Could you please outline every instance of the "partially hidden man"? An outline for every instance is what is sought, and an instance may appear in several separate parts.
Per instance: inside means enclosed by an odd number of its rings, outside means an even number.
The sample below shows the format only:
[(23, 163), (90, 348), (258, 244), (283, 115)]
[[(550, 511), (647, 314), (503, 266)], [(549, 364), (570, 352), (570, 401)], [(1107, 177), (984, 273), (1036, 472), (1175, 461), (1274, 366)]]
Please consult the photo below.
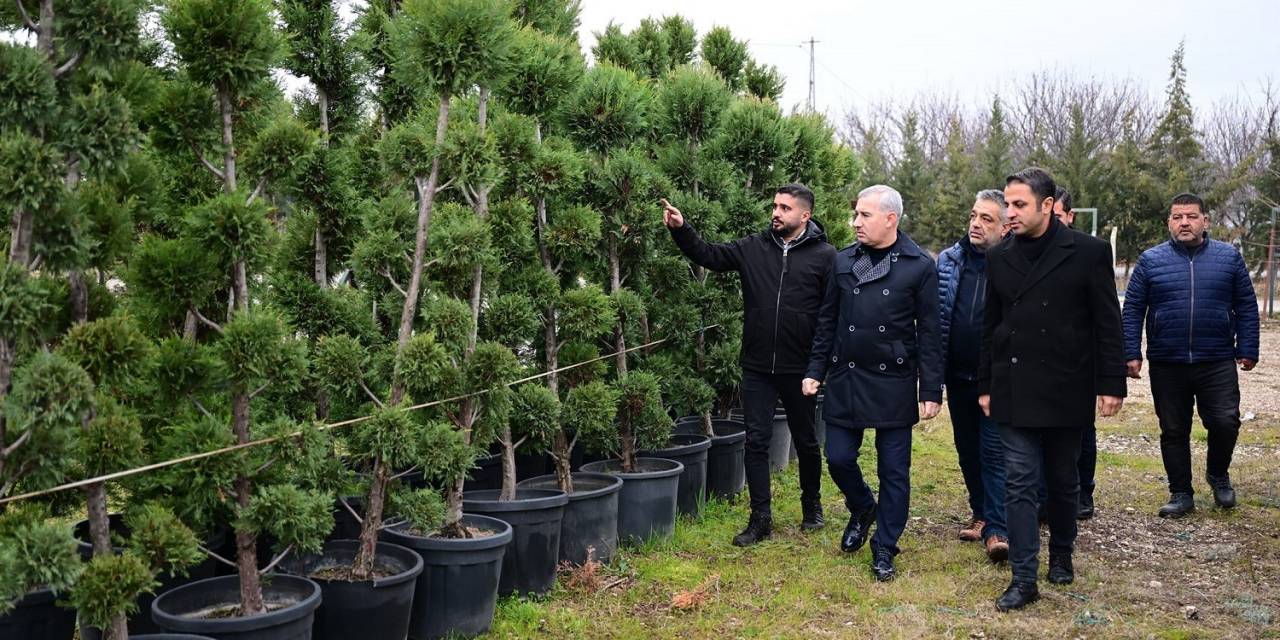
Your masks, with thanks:
[[(876, 185), (860, 192), (855, 207), (856, 243), (838, 251), (826, 288), (803, 392), (812, 397), (825, 377), (824, 419), (827, 426), (826, 452), (831, 475), (844, 494), (851, 517), (841, 540), (841, 550), (851, 554), (867, 542), (872, 523), (877, 526), (870, 542), (872, 571), (879, 582), (895, 578), (894, 560), (908, 518), (912, 427), (921, 420), (937, 416), (942, 398), (942, 364), (937, 271), (934, 261), (898, 227), (904, 211), (900, 193), (888, 186)], [(866, 430), (874, 430), (879, 486), (879, 502), (865, 481), (857, 460)]]
[(715, 272), (738, 271), (743, 292), (744, 321), (740, 361), (743, 371), (741, 390), (746, 431), (744, 461), (751, 511), (747, 527), (732, 540), (736, 546), (749, 546), (767, 538), (772, 534), (772, 519), (769, 454), (776, 404), (781, 399), (798, 457), (803, 530), (816, 530), (824, 525), (820, 496), (821, 455), (814, 428), (816, 398), (801, 394), (801, 381), (806, 368), (817, 315), (835, 251), (827, 241), (824, 230), (812, 217), (814, 194), (803, 184), (780, 185), (775, 194), (770, 228), (727, 243), (709, 243), (703, 240), (677, 209), (664, 200), (664, 221), (675, 243), (689, 260)]

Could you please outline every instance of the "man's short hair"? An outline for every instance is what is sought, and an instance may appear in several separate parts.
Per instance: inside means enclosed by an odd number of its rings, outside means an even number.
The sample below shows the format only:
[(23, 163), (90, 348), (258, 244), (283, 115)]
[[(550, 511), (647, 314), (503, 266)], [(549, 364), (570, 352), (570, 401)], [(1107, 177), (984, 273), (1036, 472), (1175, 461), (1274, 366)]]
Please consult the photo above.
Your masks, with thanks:
[(999, 219), (1003, 222), (1007, 222), (1007, 205), (1002, 191), (994, 189), (985, 189), (976, 193), (975, 200), (992, 202), (998, 206), (999, 212)]
[(1055, 193), (1054, 199), (1062, 203), (1063, 212), (1069, 212), (1073, 210), (1072, 201), (1072, 197), (1069, 191), (1064, 187), (1058, 186)]
[(859, 200), (870, 195), (877, 195), (880, 209), (883, 211), (895, 213), (901, 219), (904, 213), (903, 208), (903, 201), (900, 193), (895, 189), (889, 186), (880, 184), (868, 187), (860, 191), (857, 196)]
[(1046, 198), (1053, 197), (1057, 190), (1057, 186), (1051, 175), (1043, 169), (1036, 167), (1029, 167), (1006, 177), (1006, 184), (1019, 183), (1027, 185), (1035, 196), (1038, 204)]
[(788, 183), (777, 187), (775, 193), (789, 195), (805, 203), (809, 211), (812, 212), (814, 207), (815, 199), (813, 191), (805, 185), (800, 183)]
[(1197, 205), (1201, 213), (1205, 213), (1205, 208), (1203, 200), (1197, 195), (1189, 192), (1184, 192), (1174, 196), (1171, 202), (1170, 208), (1175, 205)]

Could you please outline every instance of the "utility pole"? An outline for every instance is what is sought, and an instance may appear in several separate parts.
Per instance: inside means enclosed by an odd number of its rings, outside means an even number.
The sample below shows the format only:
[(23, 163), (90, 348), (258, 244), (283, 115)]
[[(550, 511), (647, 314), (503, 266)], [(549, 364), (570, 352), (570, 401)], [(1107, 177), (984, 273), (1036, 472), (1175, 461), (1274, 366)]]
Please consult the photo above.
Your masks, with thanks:
[(809, 78), (808, 91), (807, 110), (811, 113), (816, 110), (816, 93), (815, 70), (815, 50), (814, 45), (818, 42), (811, 36), (810, 40), (803, 43), (809, 45), (810, 53)]

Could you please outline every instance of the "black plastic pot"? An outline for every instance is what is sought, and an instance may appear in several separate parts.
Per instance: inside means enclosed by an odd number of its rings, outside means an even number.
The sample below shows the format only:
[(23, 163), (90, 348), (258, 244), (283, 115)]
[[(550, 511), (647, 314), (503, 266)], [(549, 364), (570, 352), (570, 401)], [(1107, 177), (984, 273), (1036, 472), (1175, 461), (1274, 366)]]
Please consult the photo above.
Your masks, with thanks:
[[(522, 480), (543, 475), (548, 472), (548, 458), (543, 454), (532, 454), (517, 452), (515, 456), (515, 460), (517, 473), (517, 481)], [(499, 460), (498, 471), (500, 477), (501, 472), (501, 464)], [(492, 489), (499, 489), (501, 480), (499, 476), (499, 484)]]
[(7, 614), (0, 617), (0, 639), (9, 640), (71, 640), (75, 634), (76, 618), (75, 611), (55, 605), (56, 595), (47, 588), (29, 593), (17, 602), (14, 609)]
[[(745, 425), (739, 420), (716, 418), (711, 421), (715, 435), (711, 439), (711, 446), (708, 452), (706, 494), (707, 498), (731, 499), (742, 491), (745, 485), (744, 449), (745, 443)], [(702, 425), (701, 418), (696, 416), (678, 419), (675, 429), (676, 433), (702, 433)]]
[(479, 458), (475, 462), (477, 468), (472, 469), (464, 485), (464, 491), (474, 491), (500, 488), (502, 480), (501, 455), (495, 453)]
[(457, 539), (416, 536), (397, 528), (382, 532), (382, 539), (414, 550), (424, 560), (424, 570), (418, 577), (409, 628), (409, 639), (426, 640), (455, 635), (472, 636), (488, 632), (494, 616), (505, 551), (512, 538), (512, 527), (504, 521), (482, 515), (464, 514), (462, 524), (468, 528), (486, 531), (493, 535), (465, 539)]
[(373, 580), (357, 581), (332, 580), (315, 577), (314, 573), (332, 567), (351, 566), (359, 550), (360, 540), (327, 541), (321, 553), (292, 558), (281, 564), (282, 571), (309, 578), (321, 586), (322, 603), (316, 614), (312, 639), (317, 640), (346, 640), (350, 638), (365, 640), (403, 640), (407, 635), (417, 576), (422, 574), (423, 559), (411, 549), (385, 542), (376, 543), (376, 563), (397, 572), (390, 576)]
[(559, 557), (560, 540), (564, 508), (569, 502), (568, 494), (557, 489), (517, 489), (515, 500), (499, 501), (500, 489), (463, 493), (463, 507), (466, 512), (487, 515), (504, 521), (512, 526), (513, 536), (503, 563), (499, 594), (503, 596), (514, 594), (545, 594), (554, 587)]
[(192, 616), (199, 612), (217, 607), (233, 606), (239, 602), (239, 578), (235, 576), (211, 578), (180, 586), (156, 598), (151, 609), (153, 620), (165, 631), (205, 635), (222, 640), (309, 640), (312, 636), (315, 612), (321, 603), (321, 589), (318, 584), (305, 578), (280, 574), (274, 574), (263, 578), (264, 599), (269, 603), (286, 603), (284, 607), (255, 616), (210, 619)]
[(640, 452), (639, 456), (673, 460), (681, 463), (685, 467), (679, 477), (677, 500), (677, 509), (679, 514), (696, 518), (706, 497), (708, 451), (711, 447), (711, 439), (707, 436), (699, 434), (673, 434), (669, 439), (669, 447), (652, 451)]
[[(152, 621), (150, 615), (151, 604), (157, 596), (181, 585), (215, 576), (218, 568), (218, 562), (210, 557), (190, 568), (185, 576), (176, 576), (165, 574), (158, 576), (159, 586), (151, 593), (143, 593), (136, 600), (138, 608), (136, 613), (128, 619), (128, 627), (131, 638), (138, 634), (160, 632), (161, 628)], [(88, 520), (83, 520), (74, 525), (73, 534), (78, 542), (78, 551), (86, 561), (93, 557), (93, 545), (89, 542), (90, 536)], [(122, 514), (109, 514), (109, 528), (112, 534), (127, 539), (131, 532), (124, 523)], [(204, 544), (207, 549), (218, 549), (224, 545), (227, 538), (225, 531), (219, 531), (205, 540)], [(102, 636), (101, 631), (92, 627), (82, 626), (80, 630), (80, 640), (99, 640)], [(113, 547), (113, 553), (123, 553), (123, 548)]]
[(618, 534), (621, 542), (640, 543), (655, 537), (665, 537), (673, 534), (677, 510), (678, 481), (684, 466), (676, 461), (653, 458), (637, 458), (635, 472), (626, 473), (621, 470), (621, 461), (616, 459), (595, 462), (584, 465), (583, 470), (591, 472), (606, 473), (620, 477), (625, 482), (619, 494), (618, 519)]
[[(358, 539), (362, 529), (362, 522), (355, 517), (339, 499), (335, 499), (333, 512), (334, 518), (334, 526), (325, 542), (340, 540)], [(363, 514), (364, 506), (364, 496), (345, 496), (346, 503), (358, 514)]]
[[(609, 563), (616, 552), (618, 541), (618, 499), (624, 481), (615, 475), (584, 472), (573, 472), (572, 476), (574, 488), (564, 509), (560, 538), (560, 561), (575, 566), (582, 566), (589, 559), (605, 564)], [(526, 480), (517, 484), (520, 489), (558, 489), (558, 481), (554, 473)]]

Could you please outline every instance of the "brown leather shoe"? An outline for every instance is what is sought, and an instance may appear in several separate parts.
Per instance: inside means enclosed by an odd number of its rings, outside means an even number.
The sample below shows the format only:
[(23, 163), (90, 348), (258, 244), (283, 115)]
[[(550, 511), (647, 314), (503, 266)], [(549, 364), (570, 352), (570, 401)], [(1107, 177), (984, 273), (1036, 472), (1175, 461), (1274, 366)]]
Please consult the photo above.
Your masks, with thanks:
[(973, 518), (966, 526), (959, 531), (959, 539), (972, 542), (982, 540), (982, 532), (986, 524), (983, 519)]
[(987, 538), (985, 544), (986, 552), (990, 561), (995, 562), (1002, 562), (1007, 560), (1009, 552), (1009, 545), (1006, 537), (998, 535), (994, 535)]

